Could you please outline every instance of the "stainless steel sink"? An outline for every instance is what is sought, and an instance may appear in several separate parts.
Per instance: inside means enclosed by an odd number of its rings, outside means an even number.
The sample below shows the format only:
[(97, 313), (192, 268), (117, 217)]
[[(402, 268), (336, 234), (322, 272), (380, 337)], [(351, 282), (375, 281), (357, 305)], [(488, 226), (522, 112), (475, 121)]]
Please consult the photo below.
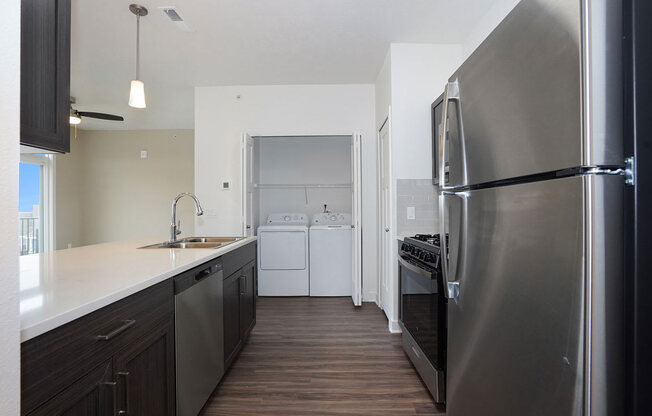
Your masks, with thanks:
[(142, 249), (157, 249), (155, 248), (164, 249), (208, 249), (219, 248), (243, 239), (245, 237), (189, 237), (173, 242), (166, 242), (140, 247)]
[(242, 239), (244, 237), (189, 237), (178, 240), (182, 242), (203, 243), (219, 243), (221, 244), (234, 242)]

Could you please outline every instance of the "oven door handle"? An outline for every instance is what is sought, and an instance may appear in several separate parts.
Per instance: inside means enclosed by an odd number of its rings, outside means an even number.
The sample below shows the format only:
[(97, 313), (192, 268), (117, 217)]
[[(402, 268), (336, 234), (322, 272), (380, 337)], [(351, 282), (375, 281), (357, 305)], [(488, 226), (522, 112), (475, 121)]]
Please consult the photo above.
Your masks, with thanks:
[(431, 279), (432, 279), (432, 272), (429, 272), (412, 264), (408, 262), (399, 255), (398, 259), (400, 266), (404, 267), (409, 270), (426, 278)]

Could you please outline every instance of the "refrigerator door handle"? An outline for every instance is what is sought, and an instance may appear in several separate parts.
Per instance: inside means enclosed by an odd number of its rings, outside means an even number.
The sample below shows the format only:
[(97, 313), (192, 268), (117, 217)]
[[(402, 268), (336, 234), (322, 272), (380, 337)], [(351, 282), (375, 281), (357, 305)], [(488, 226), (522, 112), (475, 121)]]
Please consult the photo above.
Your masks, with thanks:
[[(440, 190), (446, 190), (454, 187), (447, 186), (445, 181), (447, 153), (446, 143), (446, 139), (448, 128), (448, 106), (449, 102), (454, 100), (459, 101), (459, 86), (457, 81), (452, 82), (448, 82), (445, 87), (443, 102), (442, 113), (441, 130), (439, 136), (439, 146), (438, 181)], [(461, 125), (461, 118), (458, 118)]]
[[(440, 248), (442, 259), (442, 271), (446, 292), (447, 298), (453, 300), (457, 303), (460, 292), (460, 277), (462, 274), (467, 242), (468, 217), (467, 202), (468, 193), (464, 192), (460, 193), (456, 193), (441, 191), (439, 197), (440, 226), (442, 231)], [(448, 242), (445, 236), (447, 236), (450, 226), (447, 220), (447, 210), (446, 197), (451, 197), (460, 198), (459, 227), (449, 239), (451, 243), (458, 242), (458, 247), (453, 251), (449, 251)]]

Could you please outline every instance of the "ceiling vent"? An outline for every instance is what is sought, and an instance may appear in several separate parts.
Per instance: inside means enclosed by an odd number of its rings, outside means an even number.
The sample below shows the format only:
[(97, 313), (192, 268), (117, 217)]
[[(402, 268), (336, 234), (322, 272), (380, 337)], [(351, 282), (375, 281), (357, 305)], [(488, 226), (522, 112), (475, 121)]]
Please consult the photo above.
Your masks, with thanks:
[(190, 27), (186, 22), (177, 8), (173, 6), (168, 6), (164, 7), (159, 7), (163, 12), (176, 27), (181, 30), (185, 32), (191, 32), (193, 31)]

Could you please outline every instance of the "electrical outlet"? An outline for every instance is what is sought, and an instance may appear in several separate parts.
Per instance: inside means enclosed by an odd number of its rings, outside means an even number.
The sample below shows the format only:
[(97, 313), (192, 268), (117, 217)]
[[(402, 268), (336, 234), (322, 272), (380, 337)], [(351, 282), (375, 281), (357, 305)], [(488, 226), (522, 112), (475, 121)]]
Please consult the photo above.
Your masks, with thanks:
[(415, 207), (407, 207), (407, 218), (408, 220), (412, 220), (416, 219), (416, 216)]
[(229, 190), (231, 189), (230, 184), (230, 182), (226, 181), (227, 182), (223, 182), (222, 185), (223, 190)]

